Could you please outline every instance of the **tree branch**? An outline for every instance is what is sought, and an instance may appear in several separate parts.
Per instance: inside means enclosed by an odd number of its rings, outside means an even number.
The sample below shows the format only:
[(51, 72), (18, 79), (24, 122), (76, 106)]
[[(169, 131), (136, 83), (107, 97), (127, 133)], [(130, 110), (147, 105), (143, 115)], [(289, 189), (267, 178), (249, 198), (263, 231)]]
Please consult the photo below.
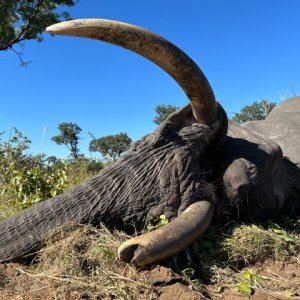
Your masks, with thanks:
[[(13, 44), (22, 42), (22, 41), (26, 39), (26, 32), (31, 25), (33, 20), (37, 15), (39, 11), (40, 6), (42, 5), (44, 0), (39, 0), (33, 8), (33, 13), (28, 19), (28, 21), (26, 25), (17, 36), (8, 43), (6, 47), (1, 48), (1, 50), (6, 50), (10, 49), (13, 50), (12, 48)], [(19, 59), (21, 54), (21, 53), (17, 54), (19, 55)], [(14, 52), (16, 52), (15, 50)]]
[(18, 57), (20, 61), (21, 66), (23, 67), (27, 67), (31, 62), (32, 61), (27, 61), (23, 60), (22, 55), (23, 57), (23, 53), (21, 52), (16, 51), (14, 48), (9, 49), (14, 52), (16, 54), (17, 54)]

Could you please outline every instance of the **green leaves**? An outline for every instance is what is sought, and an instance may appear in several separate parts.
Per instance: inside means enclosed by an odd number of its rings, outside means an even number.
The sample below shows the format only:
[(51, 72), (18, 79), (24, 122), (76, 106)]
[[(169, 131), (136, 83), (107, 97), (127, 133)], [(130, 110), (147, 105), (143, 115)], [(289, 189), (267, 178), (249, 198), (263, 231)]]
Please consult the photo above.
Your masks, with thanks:
[(69, 19), (69, 13), (61, 8), (65, 6), (71, 7), (75, 5), (77, 1), (69, 0), (52, 1), (50, 0), (33, 0), (29, 1), (17, 0), (1, 0), (0, 5), (0, 50), (12, 50), (18, 54), (22, 65), (27, 63), (22, 60), (22, 53), (15, 50), (14, 48), (16, 44), (21, 44), (25, 41), (30, 40), (42, 41), (42, 34), (46, 27), (60, 21)]
[(251, 282), (261, 284), (263, 283), (263, 281), (262, 277), (257, 274), (256, 272), (251, 269), (247, 269), (244, 274), (244, 278), (250, 281)]
[(160, 104), (155, 107), (155, 111), (157, 114), (158, 115), (154, 117), (153, 122), (159, 125), (172, 113), (179, 109), (179, 107), (172, 105), (171, 105)]
[[(247, 269), (244, 273), (243, 278), (244, 276), (245, 281), (243, 281), (240, 283), (236, 285), (237, 290), (247, 296), (251, 296), (254, 292), (254, 287), (262, 285), (264, 284), (262, 277), (256, 273), (256, 272), (251, 269)], [(253, 288), (252, 286), (253, 284)]]
[(165, 215), (160, 215), (159, 219), (156, 220), (147, 226), (146, 231), (149, 232), (157, 229), (169, 223), (169, 221)]
[(267, 101), (268, 100), (263, 100), (259, 102), (254, 102), (252, 105), (246, 106), (241, 109), (240, 113), (235, 113), (233, 120), (234, 120), (240, 123), (250, 121), (258, 120), (262, 120), (266, 119), (266, 118), (276, 105), (276, 103)]
[(23, 169), (19, 170), (18, 175), (12, 178), (11, 182), (11, 186), (15, 192), (16, 200), (16, 206), (20, 208), (25, 208), (30, 206), (33, 204), (41, 201), (55, 196), (63, 192), (65, 188), (68, 181), (66, 174), (66, 165), (62, 165), (55, 170), (47, 169), (40, 167), (34, 167), (27, 169)]
[(1, 195), (11, 192), (14, 198), (14, 203), (17, 208), (25, 208), (33, 204), (57, 195), (58, 194), (63, 192), (67, 184), (66, 165), (59, 162), (52, 168), (44, 162), (46, 157), (43, 155), (30, 156), (25, 152), (29, 147), (31, 143), (26, 136), (15, 128), (13, 128), (8, 142), (4, 142), (0, 140), (0, 171), (2, 175), (0, 178)]
[(239, 283), (236, 287), (238, 291), (247, 296), (251, 296), (252, 292), (252, 290), (250, 286), (247, 282), (243, 282)]
[(129, 147), (132, 141), (130, 137), (128, 137), (127, 133), (123, 132), (125, 133), (114, 134), (116, 135), (110, 135), (104, 136), (100, 138), (95, 138), (94, 134), (89, 133), (92, 138), (92, 139), (89, 145), (89, 150), (92, 152), (100, 152), (104, 158), (113, 160), (114, 161), (118, 159), (121, 155), (123, 153), (128, 150)]
[(71, 154), (71, 155), (74, 159), (78, 159), (79, 157), (79, 151), (80, 153), (78, 146), (80, 137), (79, 136), (79, 135), (82, 130), (76, 123), (68, 122), (63, 122), (58, 125), (58, 128), (60, 132), (60, 134), (51, 138), (51, 140), (58, 144), (59, 145), (64, 145), (70, 150)]

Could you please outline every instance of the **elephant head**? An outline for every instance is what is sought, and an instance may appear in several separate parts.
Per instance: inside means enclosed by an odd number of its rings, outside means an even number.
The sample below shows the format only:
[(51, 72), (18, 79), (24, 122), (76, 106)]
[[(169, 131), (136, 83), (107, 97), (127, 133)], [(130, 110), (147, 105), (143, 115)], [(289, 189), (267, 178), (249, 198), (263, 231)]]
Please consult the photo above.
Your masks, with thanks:
[(126, 155), (122, 157), (115, 163), (87, 182), (63, 194), (33, 206), (9, 218), (1, 220), (0, 239), (0, 260), (5, 261), (21, 258), (40, 245), (42, 240), (50, 229), (71, 221), (94, 224), (105, 223), (108, 227), (128, 230), (134, 224), (137, 230), (141, 230), (149, 220), (164, 214), (171, 220), (169, 224), (152, 232), (130, 239), (119, 247), (119, 257), (124, 261), (142, 265), (158, 261), (176, 253), (188, 246), (204, 232), (211, 222), (218, 202), (218, 198), (211, 174), (211, 165), (218, 150), (225, 138), (228, 124), (225, 112), (215, 99), (214, 93), (205, 76), (193, 60), (169, 41), (147, 30), (124, 23), (106, 20), (85, 19), (63, 22), (46, 28), (50, 34), (84, 37), (109, 42), (133, 51), (152, 61), (172, 76), (181, 87), (187, 96), (189, 104), (171, 116), (151, 134), (146, 136), (132, 146)]

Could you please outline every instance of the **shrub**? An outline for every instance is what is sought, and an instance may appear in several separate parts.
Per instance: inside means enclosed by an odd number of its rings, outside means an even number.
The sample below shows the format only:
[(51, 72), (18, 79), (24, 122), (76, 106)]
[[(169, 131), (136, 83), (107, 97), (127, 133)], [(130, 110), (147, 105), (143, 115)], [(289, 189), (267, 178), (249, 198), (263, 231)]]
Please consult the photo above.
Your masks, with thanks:
[(2, 175), (0, 181), (1, 195), (9, 194), (13, 199), (13, 204), (18, 208), (25, 208), (33, 204), (54, 196), (64, 191), (67, 183), (67, 177), (66, 173), (67, 167), (65, 164), (61, 163), (51, 166), (45, 163), (45, 155), (30, 156), (24, 152), (29, 148), (31, 141), (22, 133), (13, 127), (11, 136), (8, 142), (4, 142), (0, 140), (0, 171)]
[(68, 168), (67, 175), (69, 180), (69, 184), (68, 187), (76, 186), (77, 185), (85, 181), (92, 176), (93, 176), (99, 173), (105, 166), (103, 162), (92, 159), (88, 159), (83, 157), (73, 161), (73, 160), (68, 161)]
[(68, 168), (64, 165), (55, 171), (49, 170), (39, 167), (34, 167), (27, 169), (21, 169), (17, 175), (12, 178), (11, 182), (11, 186), (13, 190), (16, 197), (16, 206), (22, 208), (28, 207), (33, 204), (57, 195), (63, 192), (66, 186), (67, 181), (66, 168)]

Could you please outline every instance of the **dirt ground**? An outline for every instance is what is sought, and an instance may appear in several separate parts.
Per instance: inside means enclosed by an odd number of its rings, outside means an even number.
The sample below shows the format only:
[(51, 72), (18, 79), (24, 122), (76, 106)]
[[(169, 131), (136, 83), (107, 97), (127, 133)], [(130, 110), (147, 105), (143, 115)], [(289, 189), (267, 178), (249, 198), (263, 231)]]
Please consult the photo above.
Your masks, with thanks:
[[(143, 300), (148, 299), (172, 300), (173, 299), (187, 300), (198, 299), (231, 299), (229, 300), (242, 299), (271, 300), (278, 299), (300, 299), (300, 271), (298, 262), (277, 263), (272, 261), (267, 261), (259, 265), (252, 266), (251, 270), (263, 278), (263, 283), (258, 284), (251, 286), (251, 296), (249, 297), (237, 291), (236, 284), (230, 282), (228, 278), (224, 280), (221, 274), (219, 282), (213, 284), (201, 285), (201, 291), (195, 289), (191, 282), (186, 281), (183, 277), (175, 273), (171, 269), (161, 266), (157, 266), (149, 270), (138, 271), (138, 276), (144, 279), (152, 286), (151, 291), (144, 291), (140, 293), (137, 299)], [(38, 274), (34, 275), (30, 274), (25, 266), (16, 264), (0, 264), (0, 300), (24, 300), (49, 299), (53, 300), (74, 299), (97, 300), (103, 299), (107, 300), (118, 299), (115, 297), (109, 297), (101, 298), (100, 295), (87, 293), (81, 286), (78, 290), (73, 282), (71, 286), (67, 280), (65, 282), (47, 281), (41, 279)]]

